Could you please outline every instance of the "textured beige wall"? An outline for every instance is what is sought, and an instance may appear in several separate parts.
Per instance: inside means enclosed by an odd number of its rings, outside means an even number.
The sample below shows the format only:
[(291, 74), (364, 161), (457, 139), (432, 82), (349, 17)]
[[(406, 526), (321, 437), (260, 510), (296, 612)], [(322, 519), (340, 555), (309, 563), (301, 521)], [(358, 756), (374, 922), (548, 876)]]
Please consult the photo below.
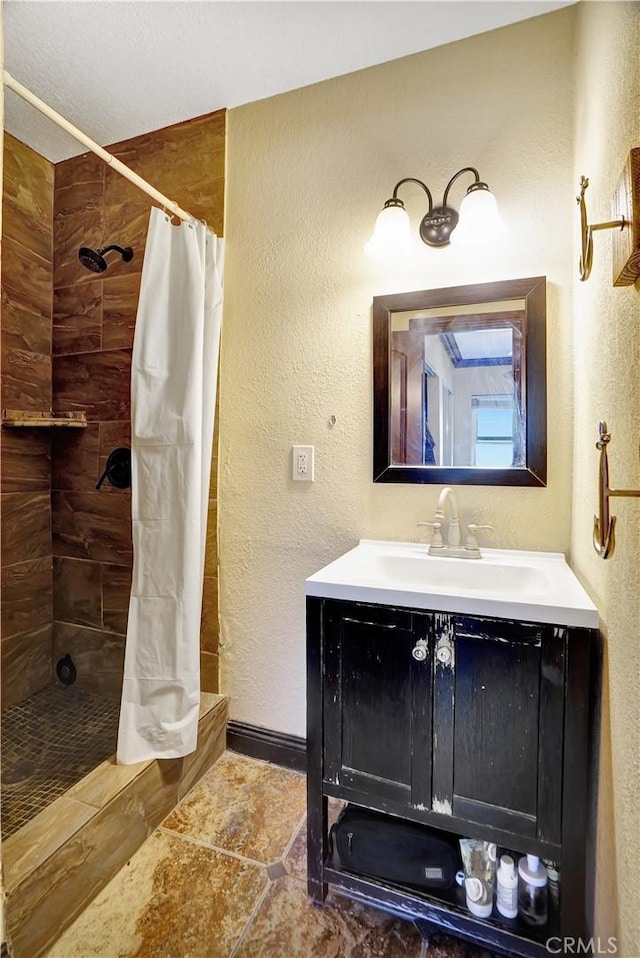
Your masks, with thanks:
[[(572, 440), (571, 314), (573, 261), (573, 8), (569, 9), (228, 112), (225, 306), (220, 385), (220, 511), (222, 685), (231, 695), (231, 715), (236, 719), (299, 735), (305, 732), (304, 578), (355, 544), (359, 538), (418, 539), (416, 523), (433, 515), (439, 489), (435, 486), (372, 484), (371, 300), (381, 293), (544, 274), (548, 279), (549, 483), (546, 489), (459, 487), (463, 520), (493, 523), (492, 546), (565, 551), (569, 548)], [(425, 180), (440, 195), (450, 175), (467, 164), (476, 166), (498, 196), (510, 233), (499, 246), (470, 256), (452, 248), (422, 251), (418, 262), (400, 272), (375, 266), (362, 251), (376, 215), (398, 179), (412, 174)], [(310, 485), (291, 481), (291, 445), (305, 442), (316, 446), (316, 482)], [(410, 188), (403, 194), (416, 226), (423, 207), (423, 194)], [(458, 204), (465, 190), (458, 185), (451, 197)]]
[[(618, 954), (628, 958), (640, 955), (640, 798), (640, 640), (640, 576), (638, 560), (640, 541), (640, 500), (614, 500), (613, 513), (618, 517), (616, 550), (611, 560), (601, 561), (591, 546), (593, 515), (596, 505), (598, 455), (594, 447), (599, 419), (606, 420), (613, 437), (608, 453), (613, 487), (640, 488), (640, 382), (637, 363), (640, 352), (640, 287), (612, 288), (611, 233), (595, 235), (594, 269), (586, 284), (575, 279), (574, 335), (575, 397), (574, 477), (571, 560), (597, 604), (604, 624), (605, 648), (598, 803), (595, 932), (605, 940), (608, 935), (619, 934)], [(574, 190), (582, 173), (589, 177), (588, 206), (591, 222), (610, 219), (610, 200), (630, 147), (640, 146), (640, 4), (596, 2), (579, 4), (576, 37), (576, 153)]]

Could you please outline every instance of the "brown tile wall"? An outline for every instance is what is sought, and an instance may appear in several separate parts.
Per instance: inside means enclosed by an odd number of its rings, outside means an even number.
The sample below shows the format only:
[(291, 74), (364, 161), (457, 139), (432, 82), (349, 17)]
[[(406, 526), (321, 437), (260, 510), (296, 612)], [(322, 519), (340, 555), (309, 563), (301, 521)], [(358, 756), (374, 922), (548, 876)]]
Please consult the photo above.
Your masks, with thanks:
[[(105, 483), (98, 492), (94, 489), (110, 451), (118, 445), (130, 445), (130, 363), (142, 263), (151, 201), (138, 189), (90, 153), (55, 165), (53, 296), (53, 400), (56, 411), (87, 410), (88, 429), (54, 437), (53, 446), (52, 494), (54, 575), (54, 658), (69, 651), (83, 676), (89, 674), (105, 691), (120, 692), (132, 557), (129, 491), (117, 490)], [(110, 151), (164, 193), (221, 234), (223, 223), (225, 112), (221, 111), (117, 144)], [(201, 643), (203, 690), (216, 692), (218, 659), (216, 499), (217, 495), (217, 456), (213, 454)], [(76, 255), (80, 246), (99, 247), (112, 243), (134, 248), (134, 258), (128, 265), (112, 255), (108, 271), (99, 277), (81, 266)]]
[[(51, 481), (50, 440), (47, 431), (32, 429), (6, 430), (0, 433), (1, 583), (1, 696), (3, 709), (20, 701), (47, 685), (52, 676), (52, 562), (50, 493)], [(4, 408), (43, 411), (51, 407), (51, 322), (52, 300), (53, 164), (8, 134), (4, 136), (4, 161), (0, 361), (2, 376), (0, 404)]]

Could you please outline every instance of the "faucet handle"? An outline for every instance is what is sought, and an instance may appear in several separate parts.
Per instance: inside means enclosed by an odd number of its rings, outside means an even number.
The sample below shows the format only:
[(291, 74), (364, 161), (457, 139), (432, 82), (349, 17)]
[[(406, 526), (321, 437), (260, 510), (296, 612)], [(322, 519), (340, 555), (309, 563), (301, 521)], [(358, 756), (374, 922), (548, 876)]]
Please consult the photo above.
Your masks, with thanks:
[(418, 526), (425, 526), (433, 528), (433, 533), (431, 541), (431, 547), (443, 547), (443, 541), (441, 532), (442, 524), (440, 521), (436, 521), (430, 522), (426, 521), (422, 521), (417, 523)]
[(466, 544), (466, 549), (472, 551), (479, 551), (479, 546), (476, 533), (481, 530), (488, 530), (493, 531), (494, 526), (470, 523), (468, 525), (468, 534)]

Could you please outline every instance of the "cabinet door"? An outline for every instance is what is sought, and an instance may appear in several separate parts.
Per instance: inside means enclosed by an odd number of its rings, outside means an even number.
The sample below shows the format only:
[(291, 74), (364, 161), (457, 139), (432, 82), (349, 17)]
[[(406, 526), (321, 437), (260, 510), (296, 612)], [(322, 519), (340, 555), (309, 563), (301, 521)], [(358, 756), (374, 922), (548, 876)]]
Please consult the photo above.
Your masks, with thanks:
[[(390, 806), (430, 806), (431, 736), (432, 615), (399, 609), (327, 601), (325, 608), (324, 637), (324, 780), (367, 797), (367, 805), (384, 809)], [(424, 659), (413, 657), (415, 648), (419, 657), (424, 649)]]
[(566, 629), (546, 625), (441, 615), (435, 617), (434, 727), (437, 733), (433, 764), (433, 809), (456, 817), (500, 828), (521, 836), (559, 843), (561, 835), (562, 755)]

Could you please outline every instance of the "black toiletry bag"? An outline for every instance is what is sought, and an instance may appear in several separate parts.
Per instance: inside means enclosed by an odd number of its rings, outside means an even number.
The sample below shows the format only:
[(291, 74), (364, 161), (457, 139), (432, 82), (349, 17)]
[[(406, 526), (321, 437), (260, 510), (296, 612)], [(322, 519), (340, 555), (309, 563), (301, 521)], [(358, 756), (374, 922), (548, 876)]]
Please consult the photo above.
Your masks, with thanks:
[(455, 875), (461, 866), (456, 842), (443, 837), (442, 833), (425, 826), (365, 810), (348, 804), (331, 830), (330, 837), (334, 866), (364, 875), (406, 885), (427, 889), (447, 888), (454, 883)]

